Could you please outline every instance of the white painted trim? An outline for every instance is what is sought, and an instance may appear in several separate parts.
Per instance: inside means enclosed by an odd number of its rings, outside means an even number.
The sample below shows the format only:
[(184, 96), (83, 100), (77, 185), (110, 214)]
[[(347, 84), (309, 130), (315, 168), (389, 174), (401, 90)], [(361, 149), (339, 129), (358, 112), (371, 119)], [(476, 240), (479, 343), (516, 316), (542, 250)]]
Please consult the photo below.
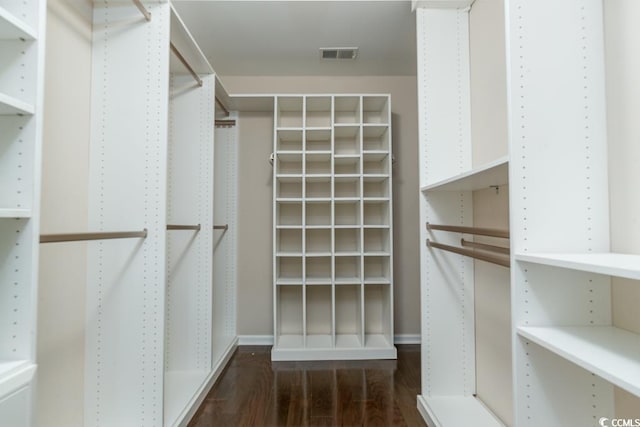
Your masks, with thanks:
[(421, 336), (418, 332), (418, 334), (398, 334), (394, 336), (394, 344), (421, 344)]
[(238, 340), (238, 345), (273, 345), (274, 343), (273, 335), (238, 335), (239, 342)]

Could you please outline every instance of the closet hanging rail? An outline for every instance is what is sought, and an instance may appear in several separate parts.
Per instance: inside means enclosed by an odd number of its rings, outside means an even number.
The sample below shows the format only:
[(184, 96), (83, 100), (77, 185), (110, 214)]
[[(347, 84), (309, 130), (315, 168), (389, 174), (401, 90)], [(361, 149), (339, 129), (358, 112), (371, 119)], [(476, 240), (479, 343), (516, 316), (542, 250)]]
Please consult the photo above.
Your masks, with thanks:
[[(217, 105), (221, 108), (227, 117), (230, 115), (230, 112), (220, 100), (218, 97), (215, 97), (215, 101)], [(234, 120), (234, 124), (235, 126), (235, 122)]]
[(436, 242), (433, 242), (428, 239), (427, 242), (427, 246), (430, 247), (447, 251), (455, 253), (488, 262), (500, 265), (509, 268), (510, 266), (510, 261), (502, 256), (482, 253), (477, 252), (472, 249), (466, 249), (458, 248), (453, 246), (441, 244)]
[(167, 226), (167, 230), (192, 230), (199, 231), (201, 230), (201, 226), (200, 224), (194, 225), (180, 225), (168, 224)]
[(215, 230), (228, 230), (229, 227), (228, 224), (223, 224), (225, 225), (214, 225), (213, 228)]
[(135, 5), (140, 11), (143, 15), (146, 20), (149, 21), (151, 20), (151, 13), (149, 12), (148, 11), (141, 2), (140, 0), (132, 0)]
[(215, 126), (218, 127), (232, 127), (236, 125), (236, 121), (234, 120), (215, 120)]
[(175, 46), (170, 41), (170, 49), (187, 69), (196, 81), (197, 82), (199, 86), (203, 86), (203, 82), (202, 80), (186, 60)]
[(507, 247), (503, 247), (487, 244), (474, 242), (463, 239), (461, 239), (461, 244), (463, 247), (467, 247), (489, 251), (495, 252), (508, 255), (510, 254), (510, 249)]
[(45, 234), (40, 236), (40, 243), (72, 242), (75, 241), (101, 240), (112, 239), (135, 238), (147, 238), (148, 233), (146, 228), (141, 231), (123, 232), (98, 232), (55, 234)]
[(468, 234), (481, 235), (502, 238), (509, 238), (510, 235), (508, 230), (497, 229), (487, 228), (471, 227), (461, 226), (439, 225), (427, 223), (426, 226), (429, 231), (433, 230), (437, 230), (454, 232), (458, 232)]

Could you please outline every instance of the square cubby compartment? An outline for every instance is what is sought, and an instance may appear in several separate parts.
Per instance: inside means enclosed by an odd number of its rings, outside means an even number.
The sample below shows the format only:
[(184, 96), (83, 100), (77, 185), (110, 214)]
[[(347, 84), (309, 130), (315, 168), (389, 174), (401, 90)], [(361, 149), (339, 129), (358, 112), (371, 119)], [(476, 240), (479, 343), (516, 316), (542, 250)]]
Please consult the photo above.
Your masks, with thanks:
[(360, 124), (361, 113), (360, 96), (336, 96), (334, 102), (334, 123)]
[(359, 253), (361, 244), (360, 233), (360, 228), (334, 228), (335, 238), (335, 251), (336, 255), (343, 254), (348, 254)]
[(306, 347), (313, 348), (328, 348), (332, 347), (332, 290), (330, 285), (325, 285), (319, 284), (312, 286), (307, 286), (305, 291), (306, 293)]
[(390, 256), (364, 256), (364, 277), (365, 283), (389, 283), (391, 278), (390, 273)]
[(360, 126), (336, 126), (334, 129), (334, 153), (340, 155), (340, 154), (359, 155), (360, 153)]
[(276, 259), (276, 276), (278, 284), (302, 284), (303, 278), (303, 260), (302, 256), (278, 256)]
[(364, 253), (384, 253), (388, 254), (390, 251), (390, 232), (389, 228), (365, 228), (363, 232), (364, 232)]
[(282, 226), (302, 226), (302, 202), (276, 202), (276, 211), (277, 225)]
[(290, 154), (278, 153), (276, 156), (276, 168), (277, 174), (302, 174), (302, 154)]
[(390, 217), (389, 212), (389, 208), (390, 206), (389, 201), (364, 201), (364, 210), (363, 214), (364, 220), (364, 225), (381, 226), (388, 226)]
[(386, 96), (363, 96), (363, 123), (376, 124), (389, 124), (389, 98)]
[(309, 175), (310, 174), (331, 174), (331, 155), (328, 151), (327, 153), (306, 153), (305, 158), (306, 163), (305, 166), (305, 173)]
[(303, 134), (302, 130), (278, 130), (276, 136), (276, 151), (302, 151), (303, 147), (302, 140), (303, 142)]
[(331, 226), (331, 202), (326, 202), (307, 202), (305, 206), (306, 212), (306, 226)]
[(342, 202), (336, 201), (334, 209), (335, 209), (335, 226), (354, 226), (360, 225), (360, 202)]
[(320, 151), (331, 151), (331, 131), (327, 129), (313, 129), (311, 130), (306, 130), (305, 135), (305, 148), (307, 152)]
[(346, 283), (359, 283), (361, 279), (361, 260), (360, 256), (337, 256), (334, 258), (335, 264), (335, 279), (337, 284)]
[(332, 275), (331, 260), (331, 256), (324, 256), (320, 257), (305, 257), (306, 269), (306, 284), (330, 284)]
[(390, 160), (389, 156), (387, 152), (380, 152), (376, 153), (363, 153), (363, 174), (389, 174), (390, 168)]
[(351, 155), (338, 155), (334, 156), (334, 171), (335, 175), (356, 175), (360, 174), (360, 156), (356, 154)]
[(278, 177), (276, 181), (277, 182), (276, 197), (279, 198), (302, 198), (302, 177)]
[(282, 128), (303, 127), (303, 97), (299, 96), (294, 97), (277, 97), (277, 104), (276, 119), (277, 127)]
[(384, 198), (389, 197), (390, 192), (389, 189), (389, 185), (390, 181), (388, 177), (363, 177), (363, 197), (368, 198)]
[(305, 177), (306, 185), (306, 199), (321, 198), (331, 198), (331, 176), (324, 176), (322, 177)]
[(306, 127), (331, 127), (331, 97), (319, 96), (320, 97), (310, 96), (306, 98)]
[(305, 252), (307, 256), (319, 255), (322, 254), (324, 255), (331, 254), (331, 228), (327, 228), (323, 229), (305, 229)]
[(365, 126), (363, 129), (363, 151), (389, 151), (389, 131), (388, 126), (384, 126)]
[(302, 254), (302, 229), (278, 229), (276, 233), (277, 241), (276, 245), (278, 254)]
[(349, 284), (335, 287), (335, 330), (336, 338), (335, 345), (339, 348), (357, 348), (362, 346), (363, 325), (362, 320), (362, 289), (360, 285)]
[(339, 198), (360, 198), (360, 177), (334, 177), (334, 197)]
[(279, 286), (277, 292), (277, 311), (278, 315), (276, 325), (277, 329), (276, 334), (276, 346), (283, 348), (300, 348), (303, 344), (303, 327), (304, 323), (303, 314), (304, 310), (303, 289), (302, 285), (297, 286)]

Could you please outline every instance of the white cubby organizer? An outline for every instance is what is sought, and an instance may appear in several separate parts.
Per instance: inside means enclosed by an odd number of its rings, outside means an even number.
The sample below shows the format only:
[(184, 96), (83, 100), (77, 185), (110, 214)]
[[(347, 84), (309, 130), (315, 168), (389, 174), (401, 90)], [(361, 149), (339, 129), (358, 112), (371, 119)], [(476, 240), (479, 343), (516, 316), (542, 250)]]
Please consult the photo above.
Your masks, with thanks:
[(34, 421), (32, 416), (36, 366), (36, 305), (37, 298), (41, 157), (46, 2), (42, 0), (0, 0), (0, 374), (0, 425), (29, 426)]
[(392, 165), (390, 96), (373, 95), (276, 95), (274, 101), (274, 304), (274, 335), (273, 360), (365, 359), (396, 358), (396, 351), (393, 343), (392, 198), (391, 173)]
[[(472, 226), (472, 191), (497, 185), (509, 191), (511, 319), (513, 394), (503, 398), (513, 401), (513, 426), (597, 425), (601, 417), (615, 418), (614, 387), (618, 387), (640, 397), (640, 335), (612, 326), (611, 277), (640, 279), (640, 256), (610, 252), (603, 7), (602, 0), (535, 1), (505, 0), (505, 27), (509, 128), (508, 157), (494, 159), (483, 166), (471, 167), (471, 155), (469, 61), (469, 7), (473, 1), (414, 1), (417, 13), (422, 236), (455, 245), (461, 235), (430, 233), (423, 227), (425, 222)], [(434, 426), (500, 425), (504, 423), (476, 395), (473, 262), (469, 258), (425, 247), (421, 249), (422, 329), (422, 392), (417, 405), (424, 418)]]

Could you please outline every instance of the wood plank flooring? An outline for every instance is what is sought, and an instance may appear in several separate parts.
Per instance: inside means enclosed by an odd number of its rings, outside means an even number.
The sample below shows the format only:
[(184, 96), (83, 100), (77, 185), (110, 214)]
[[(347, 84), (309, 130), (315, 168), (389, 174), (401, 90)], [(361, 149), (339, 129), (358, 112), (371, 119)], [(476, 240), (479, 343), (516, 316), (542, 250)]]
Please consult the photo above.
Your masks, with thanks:
[(387, 426), (400, 427), (426, 426), (416, 408), (416, 397), (420, 390), (420, 345), (397, 345), (399, 360), (285, 362), (270, 362), (270, 347), (240, 346), (221, 376), (210, 392), (189, 427), (282, 426)]

